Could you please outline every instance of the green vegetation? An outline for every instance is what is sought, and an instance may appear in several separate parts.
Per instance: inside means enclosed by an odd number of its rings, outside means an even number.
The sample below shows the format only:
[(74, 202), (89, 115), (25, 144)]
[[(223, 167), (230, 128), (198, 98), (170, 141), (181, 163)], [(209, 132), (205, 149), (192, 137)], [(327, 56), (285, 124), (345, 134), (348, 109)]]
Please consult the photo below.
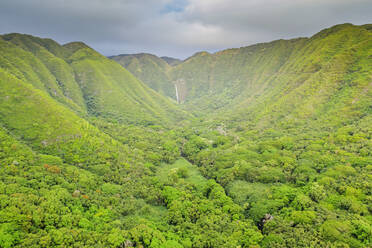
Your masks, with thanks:
[(161, 183), (169, 184), (173, 182), (177, 182), (181, 180), (185, 182), (182, 183), (188, 183), (197, 187), (200, 189), (206, 185), (207, 181), (201, 174), (197, 167), (193, 165), (184, 159), (180, 159), (171, 164), (164, 164), (157, 170), (157, 174), (159, 178)]
[[(17, 34), (0, 35), (0, 248), (21, 247), (221, 247), (370, 247), (372, 243), (372, 83), (372, 42), (370, 25), (356, 26), (345, 24), (324, 30), (310, 38), (283, 40), (210, 54), (202, 51), (183, 62), (160, 59), (149, 55), (119, 56), (113, 59), (125, 61), (134, 76), (117, 63), (101, 55), (83, 43), (73, 42), (62, 46), (52, 40)], [(174, 84), (178, 84), (185, 103), (177, 105), (166, 96), (175, 97), (166, 88), (174, 90)]]
[(173, 99), (176, 99), (176, 94), (174, 85), (168, 75), (168, 71), (170, 70), (172, 66), (177, 64), (178, 60), (166, 57), (165, 59), (156, 56), (151, 54), (140, 53), (142, 54), (121, 55), (109, 57), (114, 60), (120, 64), (148, 86), (158, 92)]
[[(339, 88), (346, 84), (353, 82), (358, 87), (352, 87), (350, 96), (360, 94), (359, 90), (369, 87), (366, 82), (370, 81), (369, 57), (371, 44), (371, 32), (368, 25), (356, 26), (349, 24), (342, 24), (322, 31), (309, 38), (301, 38), (289, 40), (280, 40), (239, 48), (225, 50), (212, 54), (205, 52), (199, 52), (177, 65), (169, 68), (153, 67), (151, 73), (146, 74), (148, 63), (140, 62), (132, 66), (128, 64), (120, 63), (126, 68), (132, 72), (148, 85), (164, 83), (169, 81), (173, 84), (182, 84), (186, 87), (179, 87), (179, 94), (184, 95), (185, 109), (201, 116), (214, 111), (218, 115), (235, 114), (239, 116), (244, 115), (241, 120), (247, 120), (246, 114), (255, 111), (252, 116), (262, 115), (274, 111), (280, 111), (283, 116), (289, 113), (303, 112), (301, 118), (311, 115), (319, 105), (329, 100)], [(166, 74), (168, 79), (156, 79), (155, 74)], [(142, 70), (142, 75), (136, 74), (134, 70)], [(135, 55), (129, 55), (124, 58), (127, 58)], [(297, 105), (302, 107), (296, 110)], [(156, 68), (159, 72), (153, 72)], [(175, 86), (169, 86), (172, 90)], [(243, 110), (236, 114), (239, 109)]]
[(0, 63), (3, 68), (19, 79), (49, 93), (49, 95), (68, 107), (78, 112), (83, 116), (87, 115), (104, 118), (113, 122), (147, 125), (170, 125), (172, 121), (180, 121), (188, 115), (181, 111), (171, 102), (164, 97), (149, 89), (123, 68), (111, 60), (106, 58), (84, 44), (77, 42), (71, 43), (61, 46), (51, 40), (17, 34), (2, 35), (0, 48), (2, 55)]

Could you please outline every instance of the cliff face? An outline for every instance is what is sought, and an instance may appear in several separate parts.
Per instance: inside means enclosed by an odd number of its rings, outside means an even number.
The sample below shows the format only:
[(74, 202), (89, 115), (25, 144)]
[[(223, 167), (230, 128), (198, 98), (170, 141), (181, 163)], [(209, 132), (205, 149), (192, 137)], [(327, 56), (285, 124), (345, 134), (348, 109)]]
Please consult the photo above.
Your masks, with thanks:
[(181, 79), (177, 79), (174, 81), (173, 82), (175, 86), (176, 90), (176, 94), (177, 102), (180, 104), (184, 103), (186, 99), (187, 93), (187, 88), (186, 81), (184, 79), (180, 78)]

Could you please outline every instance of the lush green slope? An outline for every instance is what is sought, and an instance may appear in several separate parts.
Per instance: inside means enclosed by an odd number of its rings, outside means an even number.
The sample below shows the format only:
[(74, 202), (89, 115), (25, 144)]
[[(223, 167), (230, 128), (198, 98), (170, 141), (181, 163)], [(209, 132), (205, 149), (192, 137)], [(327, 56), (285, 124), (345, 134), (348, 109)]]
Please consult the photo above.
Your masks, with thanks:
[(186, 114), (178, 110), (175, 105), (162, 96), (147, 87), (127, 71), (116, 63), (108, 59), (82, 43), (72, 43), (61, 46), (49, 39), (42, 39), (26, 35), (14, 34), (3, 35), (0, 48), (2, 52), (1, 61), (3, 68), (7, 68), (9, 72), (15, 75), (26, 83), (30, 83), (40, 89), (48, 91), (50, 95), (62, 103), (79, 112), (125, 123), (158, 124), (169, 124), (174, 121), (181, 120)]
[(142, 81), (146, 83), (149, 87), (162, 94), (169, 97), (176, 99), (176, 94), (174, 84), (170, 80), (167, 72), (171, 69), (171, 65), (165, 60), (154, 55), (150, 54), (140, 53), (142, 54), (121, 55), (109, 57), (116, 61), (138, 78)]
[(52, 40), (17, 34), (0, 36), (0, 247), (266, 247), (369, 247), (372, 243), (371, 194), (372, 174), (372, 52), (371, 25), (357, 26), (346, 24), (326, 29), (310, 38), (283, 40), (210, 54), (202, 52), (173, 67), (155, 57), (141, 55), (125, 58), (132, 71), (146, 69), (142, 75), (163, 90), (167, 84), (177, 85), (181, 106), (200, 114), (200, 118), (178, 123), (188, 116), (170, 101), (146, 86), (116, 62), (106, 58), (82, 43), (74, 42), (61, 46)]
[[(235, 247), (240, 244), (254, 244), (260, 240), (261, 235), (249, 220), (244, 220), (241, 208), (235, 204), (224, 193), (221, 186), (211, 181), (198, 191), (194, 192), (192, 183), (183, 180), (189, 175), (183, 174), (173, 176), (171, 181), (163, 181), (157, 178), (157, 165), (161, 162), (172, 162), (179, 154), (174, 135), (162, 132), (161, 137), (152, 130), (119, 125), (98, 120), (95, 127), (52, 98), (47, 93), (19, 80), (1, 68), (0, 113), (0, 121), (3, 126), (0, 130), (0, 168), (1, 172), (0, 195), (1, 200), (0, 211), (0, 247), (72, 247), (120, 247), (125, 243), (137, 246), (156, 247), (189, 247), (193, 244), (200, 246), (219, 246), (226, 243), (226, 239), (231, 236), (228, 247)], [(210, 223), (218, 223), (218, 225), (205, 229)], [(99, 131), (104, 130), (108, 135)]]
[[(366, 73), (358, 69), (366, 71), (366, 62), (369, 58), (371, 34), (370, 25), (356, 26), (349, 24), (342, 24), (322, 31), (310, 38), (302, 38), (290, 40), (281, 40), (239, 48), (226, 50), (212, 54), (205, 52), (199, 52), (177, 65), (169, 68), (158, 66), (152, 66), (148, 74), (145, 68), (151, 63), (133, 59), (136, 57), (128, 55), (124, 59), (128, 62), (122, 63), (124, 67), (129, 68), (133, 72), (138, 71), (138, 75), (145, 83), (155, 85), (164, 82), (170, 82), (178, 86), (180, 101), (185, 103), (185, 107), (190, 110), (208, 112), (222, 108), (224, 112), (229, 109), (252, 107), (256, 109), (263, 109), (257, 105), (264, 102), (267, 107), (284, 96), (292, 100), (298, 97), (298, 91), (304, 90), (317, 82), (326, 94), (333, 95), (330, 90), (331, 84), (335, 84), (351, 71), (358, 75)], [(315, 97), (315, 92), (305, 92), (307, 97)], [(356, 67), (356, 63), (364, 63), (361, 68)], [(298, 105), (308, 106), (300, 101), (296, 100)], [(319, 96), (319, 100), (325, 100), (326, 96)], [(161, 74), (162, 78), (152, 76)], [(288, 108), (292, 105), (284, 103)], [(327, 81), (327, 86), (321, 83)]]
[[(39, 44), (31, 42), (35, 39), (37, 39), (30, 36), (13, 34), (15, 35), (5, 35), (0, 38), (1, 60), (0, 58), (1, 67), (15, 76), (19, 79), (31, 84), (37, 88), (46, 91), (58, 101), (67, 105), (73, 109), (80, 111), (84, 111), (85, 109), (81, 94), (77, 91), (78, 87), (74, 79), (74, 75), (71, 68), (61, 59), (55, 56), (49, 52)], [(40, 60), (38, 57), (42, 57), (44, 61)], [(36, 56), (29, 51), (33, 51), (36, 55)], [(65, 87), (64, 87), (65, 83), (69, 84)], [(10, 39), (14, 42), (9, 42)]]
[[(211, 115), (194, 123), (193, 131), (186, 129), (184, 133), (186, 142), (182, 148), (183, 155), (198, 166), (205, 177), (214, 179), (223, 186), (236, 203), (245, 208), (246, 217), (255, 221), (265, 235), (260, 245), (266, 247), (370, 247), (372, 240), (371, 198), (372, 130), (372, 80), (372, 39), (370, 26), (354, 26), (346, 24), (327, 29), (308, 39), (275, 42), (261, 45), (260, 56), (247, 55), (247, 62), (252, 56), (257, 60), (250, 72), (255, 71), (255, 79), (240, 89), (240, 93), (229, 99), (223, 92), (219, 95), (191, 99), (186, 105), (197, 109), (204, 108), (204, 113), (212, 108), (220, 108), (218, 115)], [(199, 54), (182, 65), (199, 68), (213, 62), (217, 65), (223, 62), (228, 63), (231, 50), (227, 50), (225, 54)], [(214, 105), (215, 97), (222, 97), (228, 105)], [(205, 77), (201, 82), (206, 82), (206, 68), (194, 73)], [(204, 84), (200, 83), (199, 90), (211, 90)], [(227, 56), (218, 62), (212, 56)], [(225, 83), (221, 74), (215, 82)], [(237, 70), (238, 66), (234, 66), (224, 71)], [(270, 62), (270, 55), (264, 56), (265, 51), (274, 56)], [(269, 46), (277, 47), (270, 52)], [(254, 49), (255, 46), (241, 49)], [(234, 75), (239, 77), (243, 72)], [(219, 75), (215, 72), (209, 75)]]
[[(158, 126), (147, 127), (124, 124), (130, 122), (141, 124), (138, 120), (149, 122), (162, 120), (165, 124), (176, 119), (169, 110), (179, 111), (175, 106), (142, 84), (115, 62), (107, 59), (81, 43), (71, 43), (62, 47), (57, 45), (49, 52), (38, 45), (42, 41), (34, 42), (39, 38), (10, 35), (1, 40), (0, 100), (0, 247), (13, 247), (168, 247), (217, 246), (235, 247), (239, 245), (257, 244), (262, 236), (250, 220), (244, 219), (243, 209), (226, 196), (221, 186), (213, 181), (206, 182), (197, 192), (193, 190), (195, 180), (187, 180), (188, 174), (173, 175), (172, 181), (163, 181), (157, 170), (162, 163), (173, 163), (180, 155), (178, 137), (174, 132), (169, 132)], [(63, 87), (57, 82), (64, 77), (50, 70), (55, 64), (48, 59), (56, 61), (67, 73)], [(70, 99), (70, 91), (75, 87), (80, 90), (82, 98)], [(74, 76), (73, 82), (68, 77), (71, 72)], [(86, 96), (91, 94), (93, 98), (88, 101)], [(84, 105), (79, 105), (79, 100), (84, 99)], [(160, 117), (154, 112), (159, 107)], [(108, 90), (119, 91), (110, 95)], [(113, 96), (120, 99), (106, 99)]]
[(266, 80), (267, 86), (262, 87), (257, 93), (253, 93), (243, 101), (239, 102), (238, 106), (242, 109), (239, 114), (243, 112), (248, 113), (256, 119), (260, 121), (260, 125), (269, 125), (270, 121), (284, 121), (288, 125), (297, 126), (309, 120), (317, 121), (321, 125), (328, 125), (332, 127), (348, 120), (355, 120), (369, 113), (368, 106), (370, 102), (371, 74), (372, 62), (370, 58), (372, 51), (372, 33), (363, 27), (348, 25), (340, 25), (323, 31), (314, 36), (298, 51), (292, 55), (279, 71)]
[[(230, 49), (213, 54), (201, 51), (168, 71), (168, 76), (179, 88), (185, 108), (200, 114), (200, 119), (179, 133), (183, 136), (182, 155), (198, 166), (204, 177), (215, 180), (224, 187), (229, 196), (244, 209), (245, 217), (254, 221), (264, 235), (260, 245), (264, 247), (367, 247), (371, 246), (372, 228), (371, 210), (372, 118), (372, 42), (371, 25), (355, 26), (348, 23), (326, 29), (309, 38), (282, 40), (235, 49)], [(183, 174), (184, 170), (179, 165), (174, 173)]]
[[(248, 106), (253, 102), (257, 104), (263, 101), (267, 101), (267, 106), (276, 100), (272, 99), (274, 93), (278, 99), (285, 95), (289, 98), (294, 99), (289, 93), (293, 90), (307, 87), (316, 81), (320, 83), (325, 82), (329, 83), (338, 81), (349, 72), (350, 67), (355, 66), (359, 59), (364, 60), (368, 59), (371, 40), (371, 34), (365, 26), (354, 26), (350, 24), (343, 24), (322, 31), (310, 38), (305, 38), (290, 40), (282, 40), (235, 49), (230, 49), (213, 54), (203, 53), (198, 53), (173, 69), (171, 78), (175, 81), (180, 80), (184, 81), (186, 85), (186, 102), (191, 102), (187, 106), (193, 109), (197, 108), (208, 110), (226, 107), (230, 108), (239, 105), (243, 107)], [(314, 94), (307, 91), (306, 96), (311, 96)], [(332, 93), (326, 90), (327, 93)]]

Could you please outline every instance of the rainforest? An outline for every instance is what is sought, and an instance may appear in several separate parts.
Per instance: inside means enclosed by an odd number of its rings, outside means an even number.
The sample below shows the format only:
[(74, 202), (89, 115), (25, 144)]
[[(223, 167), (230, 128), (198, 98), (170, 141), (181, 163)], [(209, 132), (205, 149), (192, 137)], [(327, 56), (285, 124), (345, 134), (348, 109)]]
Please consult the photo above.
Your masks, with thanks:
[(372, 247), (372, 24), (356, 25), (346, 23), (326, 28), (307, 38), (284, 39), (214, 52), (198, 52), (184, 60), (144, 53), (118, 55), (106, 57), (83, 42), (59, 43), (51, 39), (16, 33), (0, 34), (0, 247), (114, 247), (188, 248), (245, 247), (253, 248), (306, 247)]

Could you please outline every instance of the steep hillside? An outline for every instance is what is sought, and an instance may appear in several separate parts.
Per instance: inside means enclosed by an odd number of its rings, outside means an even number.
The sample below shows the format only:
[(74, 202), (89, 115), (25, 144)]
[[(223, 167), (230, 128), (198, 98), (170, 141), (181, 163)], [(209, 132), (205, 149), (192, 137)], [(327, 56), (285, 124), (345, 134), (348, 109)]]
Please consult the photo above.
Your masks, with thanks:
[(9, 72), (25, 82), (33, 85), (39, 89), (47, 91), (52, 97), (76, 111), (90, 116), (99, 117), (126, 123), (157, 124), (165, 124), (182, 119), (185, 114), (177, 109), (175, 105), (154, 91), (148, 88), (130, 73), (113, 61), (101, 55), (83, 43), (71, 43), (61, 46), (52, 40), (17, 34), (10, 34), (1, 36), (1, 47), (2, 55), (0, 59), (3, 68), (7, 68)]
[(168, 72), (171, 68), (171, 65), (165, 60), (154, 55), (150, 54), (140, 53), (142, 54), (121, 55), (109, 57), (116, 61), (138, 78), (142, 81), (146, 83), (149, 87), (162, 94), (171, 98), (176, 99), (176, 95), (175, 88), (174, 84), (169, 80)]
[[(30, 36), (15, 34), (9, 35), (4, 35), (0, 37), (0, 45), (1, 55), (0, 59), (1, 67), (18, 78), (32, 85), (41, 90), (45, 91), (60, 102), (65, 104), (73, 109), (85, 113), (86, 109), (80, 89), (74, 78), (74, 73), (72, 69), (62, 58), (56, 56), (43, 47), (48, 43), (55, 44), (52, 40), (44, 40)], [(60, 46), (56, 44), (56, 51), (62, 50)], [(34, 42), (39, 41), (40, 43)]]
[[(329, 83), (339, 81), (342, 76), (349, 74), (349, 69), (359, 61), (368, 59), (371, 41), (371, 32), (364, 26), (354, 26), (350, 24), (343, 24), (323, 31), (310, 38), (303, 38), (291, 40), (281, 40), (235, 49), (225, 50), (214, 54), (198, 53), (173, 69), (170, 76), (174, 82), (181, 81), (186, 85), (186, 103), (188, 108), (210, 110), (228, 106), (229, 108), (237, 105), (246, 106), (253, 102), (261, 102), (261, 98), (280, 91), (282, 95), (287, 95), (292, 90), (303, 85), (310, 84), (312, 80)], [(329, 78), (330, 72), (339, 78)], [(364, 70), (369, 69), (362, 66)]]
[(321, 126), (325, 125), (331, 127), (341, 125), (348, 121), (356, 120), (370, 114), (372, 86), (371, 82), (372, 76), (372, 35), (371, 31), (365, 28), (346, 24), (337, 26), (324, 30), (310, 38), (299, 50), (292, 54), (276, 73), (270, 75), (268, 79), (260, 80), (259, 89), (246, 91), (243, 99), (239, 97), (239, 102), (232, 101), (239, 110), (236, 116), (246, 113), (242, 119), (247, 119), (247, 114), (255, 120), (259, 120), (258, 125), (263, 126), (271, 126), (270, 122), (281, 122), (285, 125), (295, 127), (309, 121), (317, 122)]
[[(296, 94), (295, 89), (299, 90), (308, 87), (317, 81), (320, 87), (327, 87), (320, 82), (327, 82), (328, 86), (335, 84), (354, 71), (357, 63), (362, 63), (361, 68), (366, 73), (370, 51), (371, 38), (370, 25), (357, 26), (350, 24), (342, 24), (324, 30), (309, 38), (301, 38), (289, 40), (279, 40), (267, 43), (258, 44), (246, 47), (225, 50), (212, 54), (205, 52), (199, 52), (177, 65), (169, 68), (163, 67), (152, 67), (150, 74), (143, 70), (145, 63), (135, 62), (122, 65), (133, 71), (140, 71), (140, 77), (146, 84), (158, 84), (166, 81), (170, 88), (176, 85), (179, 102), (184, 103), (187, 110), (205, 113), (220, 109), (225, 110), (248, 107), (251, 109), (264, 101), (268, 107), (285, 95), (289, 99), (295, 99), (290, 93)], [(162, 79), (150, 75), (162, 75)], [(323, 92), (331, 93), (328, 89), (323, 89)], [(297, 101), (298, 105), (304, 106), (301, 101)], [(316, 93), (308, 91), (308, 96)], [(325, 100), (325, 96), (317, 98)], [(363, 89), (363, 83), (359, 86)], [(330, 77), (331, 73), (335, 77)]]

